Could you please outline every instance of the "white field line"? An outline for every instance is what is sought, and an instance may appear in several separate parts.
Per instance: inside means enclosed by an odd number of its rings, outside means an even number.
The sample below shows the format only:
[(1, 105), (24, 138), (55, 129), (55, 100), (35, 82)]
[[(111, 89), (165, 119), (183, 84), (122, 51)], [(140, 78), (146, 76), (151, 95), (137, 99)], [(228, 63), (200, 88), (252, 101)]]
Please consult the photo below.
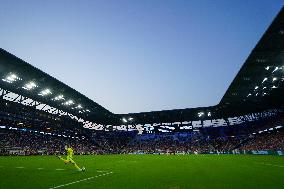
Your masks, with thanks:
[(266, 163), (256, 163), (259, 164), (264, 165), (277, 167), (284, 168), (284, 165), (278, 165)]
[(37, 170), (43, 170), (45, 168), (37, 168)]
[(105, 176), (109, 174), (111, 174), (114, 172), (109, 172), (104, 174), (98, 175), (84, 179), (72, 182), (65, 184), (64, 184), (57, 186), (49, 188), (50, 189), (54, 189), (63, 187), (71, 185), (85, 181), (94, 179), (98, 177)]
[(57, 171), (62, 171), (66, 169), (64, 169), (54, 169)]
[(103, 173), (104, 172), (108, 172), (110, 171), (106, 171), (98, 170), (97, 172)]
[(21, 169), (26, 168), (24, 167), (16, 167), (14, 168)]

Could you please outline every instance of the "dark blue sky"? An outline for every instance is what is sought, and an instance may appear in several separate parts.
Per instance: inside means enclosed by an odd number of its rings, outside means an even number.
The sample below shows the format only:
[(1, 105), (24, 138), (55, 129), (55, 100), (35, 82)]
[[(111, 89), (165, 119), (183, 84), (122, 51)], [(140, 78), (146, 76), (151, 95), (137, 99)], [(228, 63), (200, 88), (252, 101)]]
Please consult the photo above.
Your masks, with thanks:
[(100, 104), (114, 113), (125, 113), (216, 105), (218, 103), (247, 57), (278, 12), (283, 4), (281, 0), (237, 0), (233, 1), (223, 0), (195, 0), (105, 0), (98, 1), (88, 0), (73, 1), (51, 0), (18, 1), (10, 0), (4, 1), (0, 0), (0, 43), (3, 48), (69, 85)]

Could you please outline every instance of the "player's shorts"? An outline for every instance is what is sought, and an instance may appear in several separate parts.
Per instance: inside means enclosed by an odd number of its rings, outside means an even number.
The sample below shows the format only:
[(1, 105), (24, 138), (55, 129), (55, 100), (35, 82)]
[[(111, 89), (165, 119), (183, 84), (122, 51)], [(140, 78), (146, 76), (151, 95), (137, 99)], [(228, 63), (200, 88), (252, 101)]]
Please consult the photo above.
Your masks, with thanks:
[(72, 156), (67, 156), (67, 161), (71, 163), (75, 163), (73, 159), (72, 160)]

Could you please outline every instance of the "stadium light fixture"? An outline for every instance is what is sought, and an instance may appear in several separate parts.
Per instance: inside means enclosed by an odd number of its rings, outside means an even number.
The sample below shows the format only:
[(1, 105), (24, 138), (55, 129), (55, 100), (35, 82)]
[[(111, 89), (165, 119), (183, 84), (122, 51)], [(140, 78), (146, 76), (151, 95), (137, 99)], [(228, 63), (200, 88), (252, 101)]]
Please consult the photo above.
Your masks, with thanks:
[(126, 118), (122, 118), (122, 121), (125, 123), (127, 123), (127, 119)]
[(250, 92), (247, 96), (248, 97), (252, 95)]
[(198, 117), (202, 117), (204, 114), (204, 112), (198, 112)]
[(73, 100), (69, 100), (63, 104), (67, 105), (71, 105), (74, 104)]
[(263, 87), (263, 89), (266, 89), (268, 87)]
[(3, 79), (1, 80), (9, 83), (12, 83), (18, 80), (23, 80), (16, 75), (17, 74), (12, 73), (10, 74), (6, 77)]
[(257, 85), (255, 88), (255, 90), (259, 88)]
[(276, 81), (278, 79), (275, 77), (274, 76), (273, 81)]
[(50, 89), (46, 89), (42, 91), (38, 94), (41, 96), (45, 96), (51, 94), (52, 94), (52, 93)]
[(273, 73), (279, 69), (279, 67), (275, 67), (275, 69), (271, 72)]
[(274, 84), (272, 87), (273, 89), (276, 88), (277, 88)]
[(270, 67), (268, 66), (264, 69), (269, 70)]
[(263, 83), (269, 78), (264, 78), (262, 82)]
[(211, 117), (211, 112), (208, 112), (207, 115), (209, 117)]
[(64, 99), (64, 96), (62, 95), (58, 95), (58, 96), (53, 99), (56, 100), (60, 100)]
[(32, 81), (28, 83), (24, 86), (22, 88), (26, 90), (31, 90), (37, 87), (36, 83)]
[(131, 117), (129, 117), (128, 120), (131, 121), (134, 119)]
[(79, 109), (83, 108), (82, 107), (80, 104), (75, 108)]

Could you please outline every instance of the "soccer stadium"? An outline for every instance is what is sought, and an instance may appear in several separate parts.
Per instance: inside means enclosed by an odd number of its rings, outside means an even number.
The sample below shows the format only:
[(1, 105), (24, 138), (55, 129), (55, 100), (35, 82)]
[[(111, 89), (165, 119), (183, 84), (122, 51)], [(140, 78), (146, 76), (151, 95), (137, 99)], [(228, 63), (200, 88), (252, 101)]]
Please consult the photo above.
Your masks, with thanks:
[[(46, 73), (6, 49), (0, 48), (0, 185), (1, 189), (17, 188), (26, 189), (30, 188), (45, 189), (67, 188), (72, 189), (78, 188), (83, 189), (91, 188), (102, 189), (155, 189), (224, 188), (229, 189), (250, 188), (284, 188), (284, 164), (284, 8), (282, 7), (259, 40), (248, 53), (245, 61), (217, 105), (198, 107), (124, 114), (117, 114), (73, 88), (71, 84), (67, 84), (54, 77), (52, 73)], [(92, 86), (83, 86), (87, 88)]]

